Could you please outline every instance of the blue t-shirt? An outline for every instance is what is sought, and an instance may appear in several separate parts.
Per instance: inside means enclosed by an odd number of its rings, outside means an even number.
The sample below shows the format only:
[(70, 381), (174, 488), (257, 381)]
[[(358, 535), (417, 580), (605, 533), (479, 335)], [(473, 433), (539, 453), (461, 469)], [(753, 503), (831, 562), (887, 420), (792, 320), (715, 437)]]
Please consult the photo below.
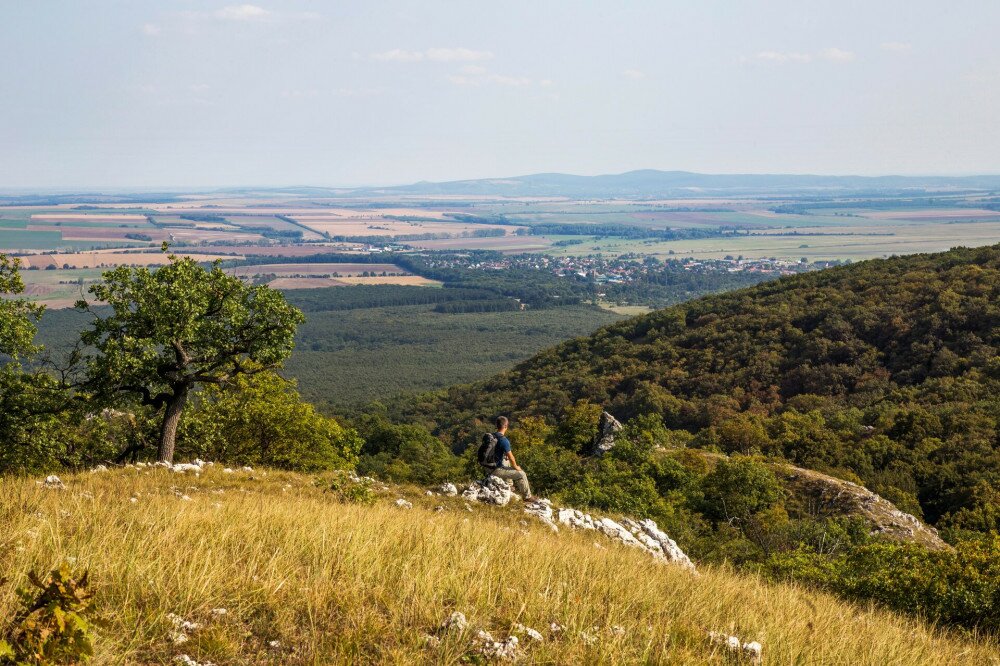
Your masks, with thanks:
[(494, 434), (497, 440), (497, 445), (495, 449), (495, 463), (498, 467), (503, 466), (506, 458), (506, 454), (511, 451), (511, 444), (508, 438), (496, 431)]

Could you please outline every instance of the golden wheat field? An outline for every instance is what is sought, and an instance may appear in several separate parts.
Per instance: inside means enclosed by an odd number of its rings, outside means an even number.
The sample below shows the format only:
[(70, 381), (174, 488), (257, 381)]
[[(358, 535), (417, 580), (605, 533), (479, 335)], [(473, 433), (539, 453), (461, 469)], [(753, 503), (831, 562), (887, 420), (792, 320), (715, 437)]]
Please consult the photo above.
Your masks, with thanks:
[[(705, 637), (706, 630), (720, 630), (762, 643), (765, 664), (1000, 664), (996, 647), (961, 638), (882, 611), (848, 605), (828, 596), (719, 569), (703, 569), (699, 576), (587, 533), (552, 532), (516, 508), (466, 507), (461, 498), (425, 497), (421, 488), (384, 488), (374, 506), (337, 503), (326, 478), (270, 471), (223, 472), (218, 465), (198, 476), (158, 469), (134, 469), (64, 476), (65, 490), (48, 489), (32, 478), (0, 480), (0, 564), (11, 582), (0, 588), (0, 617), (9, 616), (16, 605), (12, 588), (31, 570), (47, 570), (63, 560), (90, 572), (104, 626), (96, 632), (95, 664), (167, 664), (184, 654), (204, 664), (457, 664), (470, 651), (477, 628), (505, 638), (519, 622), (544, 634), (543, 642), (521, 641), (520, 662), (542, 664), (731, 664)], [(455, 610), (469, 618), (466, 632), (439, 632), (437, 628)], [(200, 625), (180, 642), (171, 614)], [(408, 496), (413, 509), (397, 507), (395, 499)], [(554, 621), (566, 629), (554, 635), (549, 628)]]

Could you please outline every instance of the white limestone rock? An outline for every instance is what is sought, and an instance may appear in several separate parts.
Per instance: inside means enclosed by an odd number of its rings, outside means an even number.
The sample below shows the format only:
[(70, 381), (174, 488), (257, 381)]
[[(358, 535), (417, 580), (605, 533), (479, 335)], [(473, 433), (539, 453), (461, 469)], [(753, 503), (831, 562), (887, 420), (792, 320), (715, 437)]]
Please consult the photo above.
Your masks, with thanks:
[(438, 492), (444, 495), (449, 496), (456, 496), (458, 493), (457, 487), (451, 483), (444, 483), (438, 488)]
[(441, 624), (440, 629), (444, 631), (450, 631), (458, 633), (464, 632), (468, 627), (468, 622), (466, 617), (461, 611), (455, 611)]
[(507, 505), (511, 500), (513, 493), (509, 485), (504, 481), (494, 476), (490, 476), (483, 482), (475, 481), (462, 493), (462, 497), (470, 501), (503, 506)]
[(622, 424), (609, 413), (605, 411), (600, 416), (598, 428), (598, 432), (594, 439), (591, 451), (592, 455), (601, 455), (612, 449), (615, 444), (615, 439), (617, 435), (623, 428)]
[(63, 490), (61, 489), (65, 489), (65, 485), (57, 475), (48, 475), (42, 484), (45, 488)]

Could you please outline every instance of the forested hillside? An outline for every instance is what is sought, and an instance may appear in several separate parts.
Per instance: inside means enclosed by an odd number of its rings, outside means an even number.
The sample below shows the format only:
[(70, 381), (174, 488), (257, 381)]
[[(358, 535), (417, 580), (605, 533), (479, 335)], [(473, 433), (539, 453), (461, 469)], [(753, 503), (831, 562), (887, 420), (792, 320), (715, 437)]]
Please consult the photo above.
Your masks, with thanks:
[(400, 406), (398, 416), (428, 423), (448, 440), (462, 441), (492, 414), (540, 415), (553, 422), (578, 400), (601, 405), (621, 419), (655, 413), (666, 428), (694, 434), (694, 444), (730, 452), (755, 452), (782, 456), (801, 465), (854, 477), (932, 520), (949, 526), (984, 530), (996, 528), (1000, 517), (995, 488), (1000, 478), (997, 423), (1000, 416), (1000, 247), (991, 247), (873, 261), (794, 277), (727, 294), (703, 298), (605, 327), (591, 336), (566, 342), (487, 382), (416, 400)]

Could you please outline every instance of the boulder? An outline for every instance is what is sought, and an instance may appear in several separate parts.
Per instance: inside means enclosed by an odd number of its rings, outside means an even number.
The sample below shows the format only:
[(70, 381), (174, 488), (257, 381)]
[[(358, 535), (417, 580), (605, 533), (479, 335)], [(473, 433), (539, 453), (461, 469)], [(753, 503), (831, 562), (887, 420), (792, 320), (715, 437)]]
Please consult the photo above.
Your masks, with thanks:
[(669, 562), (677, 564), (694, 571), (695, 567), (688, 557), (675, 542), (664, 532), (660, 530), (656, 522), (650, 519), (646, 519), (638, 522), (625, 519), (623, 523), (643, 544), (657, 556), (661, 556)]
[(592, 455), (601, 455), (614, 448), (616, 435), (622, 430), (623, 426), (609, 412), (603, 411), (600, 417), (598, 427), (598, 431), (594, 439), (591, 452)]
[(506, 506), (511, 500), (513, 493), (507, 482), (503, 480), (491, 475), (483, 481), (474, 482), (462, 493), (462, 497), (470, 501), (473, 501), (500, 506)]
[(553, 519), (553, 510), (550, 499), (541, 499), (526, 503), (525, 508), (525, 512), (538, 518), (554, 531), (558, 531), (558, 527)]
[(438, 492), (444, 495), (449, 496), (455, 496), (459, 493), (455, 485), (451, 483), (444, 483), (438, 488)]

